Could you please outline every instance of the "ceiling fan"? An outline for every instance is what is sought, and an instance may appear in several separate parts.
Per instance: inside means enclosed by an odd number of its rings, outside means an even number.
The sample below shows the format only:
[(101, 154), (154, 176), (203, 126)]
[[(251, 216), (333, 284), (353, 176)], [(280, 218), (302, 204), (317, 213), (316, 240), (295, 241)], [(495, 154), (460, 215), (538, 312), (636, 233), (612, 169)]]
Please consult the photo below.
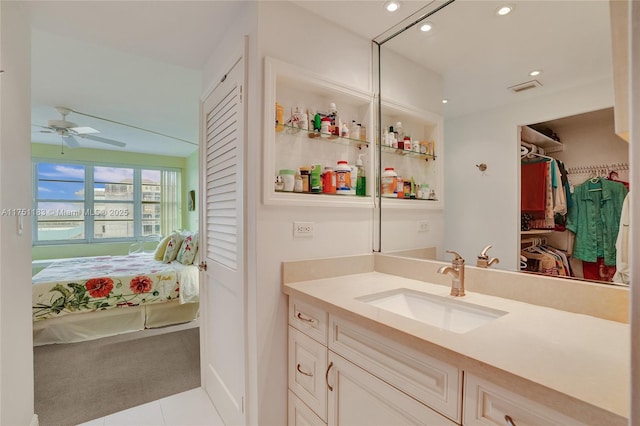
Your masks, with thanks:
[(126, 143), (102, 137), (96, 135), (99, 131), (90, 127), (80, 127), (75, 123), (66, 120), (66, 116), (74, 110), (68, 108), (58, 106), (54, 108), (62, 115), (62, 120), (48, 120), (48, 126), (44, 126), (34, 125), (34, 126), (44, 128), (39, 132), (46, 133), (54, 133), (60, 135), (65, 143), (71, 148), (79, 147), (80, 144), (77, 138), (86, 139), (95, 141), (120, 147), (125, 147)]

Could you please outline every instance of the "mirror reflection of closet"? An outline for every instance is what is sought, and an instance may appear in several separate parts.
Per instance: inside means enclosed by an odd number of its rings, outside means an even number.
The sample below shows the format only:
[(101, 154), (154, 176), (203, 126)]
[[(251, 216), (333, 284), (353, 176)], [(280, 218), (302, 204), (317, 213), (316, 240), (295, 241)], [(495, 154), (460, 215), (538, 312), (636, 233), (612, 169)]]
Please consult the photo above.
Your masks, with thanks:
[(521, 127), (521, 271), (541, 274), (628, 285), (628, 273), (626, 269), (626, 247), (623, 236), (628, 230), (628, 220), (623, 214), (626, 209), (624, 201), (629, 187), (628, 144), (614, 133), (614, 109), (609, 108)]

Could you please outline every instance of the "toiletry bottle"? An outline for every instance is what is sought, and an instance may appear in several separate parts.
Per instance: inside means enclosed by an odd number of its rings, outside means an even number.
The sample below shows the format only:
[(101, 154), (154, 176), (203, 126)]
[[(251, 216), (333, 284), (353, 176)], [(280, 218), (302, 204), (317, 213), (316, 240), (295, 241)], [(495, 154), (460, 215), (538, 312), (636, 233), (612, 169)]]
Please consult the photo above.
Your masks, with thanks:
[(359, 154), (358, 159), (356, 162), (357, 171), (356, 194), (358, 196), (366, 196), (366, 181), (365, 172), (362, 159), (361, 157), (366, 154)]
[(352, 122), (350, 130), (350, 138), (352, 139), (359, 140), (360, 138), (359, 129), (360, 131), (360, 129), (355, 120), (352, 120)]
[(342, 124), (341, 137), (345, 138), (349, 138), (350, 136), (350, 132), (347, 123), (344, 123)]
[(393, 167), (386, 167), (382, 175), (382, 197), (396, 197), (397, 181), (397, 174)]
[(311, 166), (310, 177), (310, 193), (322, 193), (322, 180), (321, 176), (322, 168), (320, 164), (315, 164)]
[(349, 195), (351, 192), (351, 169), (346, 160), (339, 160), (335, 168), (336, 184), (336, 194)]
[(402, 124), (401, 122), (397, 122), (395, 128), (396, 139), (398, 142), (403, 141), (404, 141), (404, 133), (403, 129)]
[(359, 130), (359, 140), (366, 142), (366, 127), (362, 126), (359, 122), (358, 124)]
[(396, 135), (393, 126), (390, 126), (389, 131), (390, 146), (397, 149), (398, 147), (398, 145)]
[(314, 122), (313, 129), (314, 131), (319, 133), (321, 129), (321, 124), (322, 118), (321, 116), (317, 111), (314, 116)]

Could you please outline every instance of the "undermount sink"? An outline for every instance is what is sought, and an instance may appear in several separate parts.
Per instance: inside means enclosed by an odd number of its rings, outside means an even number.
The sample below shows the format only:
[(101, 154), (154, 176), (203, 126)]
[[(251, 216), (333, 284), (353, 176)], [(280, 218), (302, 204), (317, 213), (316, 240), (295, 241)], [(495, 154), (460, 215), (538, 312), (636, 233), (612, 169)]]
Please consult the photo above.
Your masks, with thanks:
[(507, 314), (507, 312), (485, 307), (446, 297), (434, 295), (414, 290), (401, 288), (389, 291), (358, 297), (357, 299), (373, 306), (446, 330), (458, 333), (463, 333), (467, 332)]

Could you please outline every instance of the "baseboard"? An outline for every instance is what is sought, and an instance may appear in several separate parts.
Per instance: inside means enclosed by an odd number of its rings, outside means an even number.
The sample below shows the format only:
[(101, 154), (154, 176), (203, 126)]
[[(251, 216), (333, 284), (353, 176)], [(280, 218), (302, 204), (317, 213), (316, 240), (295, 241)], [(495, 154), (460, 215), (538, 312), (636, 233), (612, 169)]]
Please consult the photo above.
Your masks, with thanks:
[(29, 424), (29, 426), (39, 426), (39, 422), (38, 415), (34, 413), (32, 418)]

